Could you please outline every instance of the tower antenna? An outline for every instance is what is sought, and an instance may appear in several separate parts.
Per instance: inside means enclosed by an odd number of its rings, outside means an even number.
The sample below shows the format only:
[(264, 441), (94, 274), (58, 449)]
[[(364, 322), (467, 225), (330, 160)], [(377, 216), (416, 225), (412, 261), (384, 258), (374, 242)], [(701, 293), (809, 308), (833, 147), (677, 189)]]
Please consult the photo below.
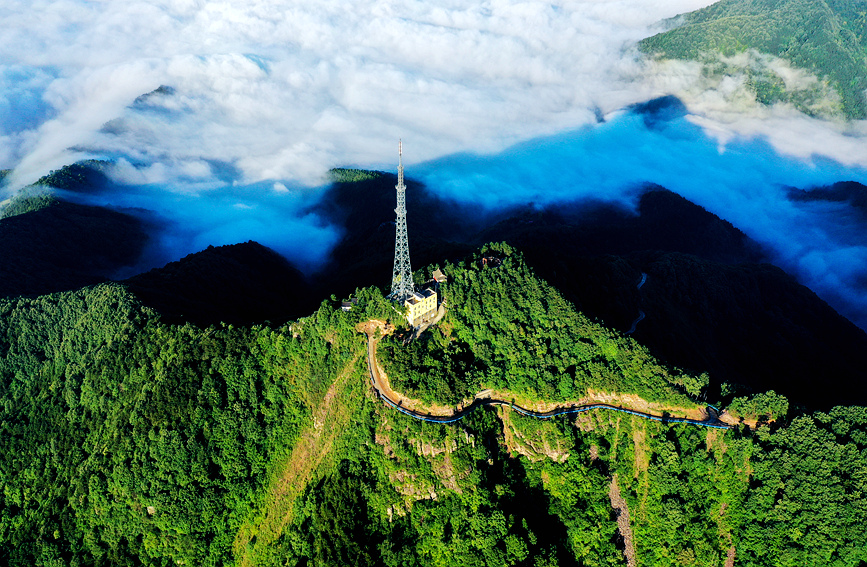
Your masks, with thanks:
[(405, 195), (406, 187), (404, 183), (404, 172), (402, 162), (402, 140), (399, 140), (398, 184), (396, 185), (397, 205), (395, 209), (396, 217), (396, 237), (394, 262), (390, 298), (398, 302), (402, 303), (413, 294), (414, 290), (408, 245)]

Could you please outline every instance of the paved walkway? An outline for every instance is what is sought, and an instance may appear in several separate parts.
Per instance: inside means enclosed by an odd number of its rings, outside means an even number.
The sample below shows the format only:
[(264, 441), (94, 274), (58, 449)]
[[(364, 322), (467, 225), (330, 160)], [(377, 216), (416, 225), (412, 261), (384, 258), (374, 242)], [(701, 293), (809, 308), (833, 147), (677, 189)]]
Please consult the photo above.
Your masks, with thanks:
[(699, 420), (662, 415), (657, 415), (603, 403), (564, 406), (545, 412), (537, 412), (519, 406), (511, 402), (490, 398), (476, 397), (470, 405), (461, 409), (456, 409), (447, 415), (438, 415), (405, 407), (403, 398), (391, 390), (390, 385), (382, 376), (376, 358), (376, 345), (378, 340), (374, 338), (374, 329), (378, 326), (369, 324), (361, 329), (368, 335), (368, 366), (371, 383), (378, 396), (389, 405), (407, 415), (419, 420), (436, 423), (452, 423), (462, 419), (480, 407), (487, 406), (507, 406), (524, 415), (541, 419), (547, 419), (561, 415), (584, 412), (597, 409), (611, 410), (665, 423), (684, 423), (713, 428), (728, 429), (732, 426), (719, 419), (718, 410), (712, 406), (707, 406), (706, 420)]

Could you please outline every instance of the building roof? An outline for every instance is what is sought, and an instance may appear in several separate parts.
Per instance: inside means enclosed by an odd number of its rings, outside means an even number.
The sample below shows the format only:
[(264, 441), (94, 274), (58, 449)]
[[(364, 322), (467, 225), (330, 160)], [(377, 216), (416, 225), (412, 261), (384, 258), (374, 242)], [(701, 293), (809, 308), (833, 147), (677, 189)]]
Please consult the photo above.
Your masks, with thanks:
[(413, 305), (423, 300), (431, 297), (437, 293), (433, 290), (429, 289), (424, 289), (420, 291), (414, 291), (413, 294), (406, 299), (405, 302)]

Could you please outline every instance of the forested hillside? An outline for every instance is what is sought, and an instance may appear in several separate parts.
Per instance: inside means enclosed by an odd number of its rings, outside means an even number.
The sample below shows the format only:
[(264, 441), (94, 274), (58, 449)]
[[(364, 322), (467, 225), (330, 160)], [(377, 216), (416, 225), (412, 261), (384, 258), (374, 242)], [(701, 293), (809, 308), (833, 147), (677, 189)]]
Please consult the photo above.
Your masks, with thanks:
[(105, 284), (77, 291), (0, 302), (0, 477), (4, 488), (0, 498), (0, 557), (12, 565), (109, 564), (162, 564), (179, 561), (189, 565), (227, 564), (235, 529), (256, 504), (270, 468), (290, 448), (301, 423), (309, 416), (309, 407), (362, 346), (350, 318), (327, 307), (283, 332), (262, 328), (177, 326), (161, 324), (155, 312), (142, 308), (122, 286)]
[[(766, 259), (760, 247), (734, 226), (685, 199), (658, 186), (645, 187), (634, 211), (599, 202), (572, 202), (544, 208), (518, 208), (484, 216), (439, 199), (433, 192), (409, 179), (408, 207), (426, 211), (424, 221), (408, 225), (415, 265), (450, 260), (456, 262), (484, 242), (505, 241), (523, 252), (528, 264), (588, 318), (625, 333), (641, 309), (646, 315), (632, 335), (659, 360), (697, 376), (707, 372), (713, 394), (723, 387), (758, 392), (769, 389), (784, 390), (795, 404), (826, 410), (838, 403), (867, 403), (867, 387), (861, 378), (867, 335), (783, 271), (761, 262)], [(346, 230), (322, 271), (303, 278), (295, 268), (255, 242), (207, 249), (127, 281), (131, 290), (147, 305), (159, 311), (164, 319), (206, 325), (223, 321), (237, 324), (278, 323), (310, 313), (323, 297), (345, 298), (357, 286), (382, 285), (393, 261), (394, 175), (360, 170), (334, 170), (334, 182), (320, 203), (309, 211)], [(122, 211), (76, 205), (37, 189), (54, 185), (79, 194), (97, 192), (109, 182), (104, 162), (86, 162), (61, 169), (42, 179), (24, 198), (7, 203), (0, 226), (0, 296), (54, 292), (102, 281), (123, 267), (138, 262), (147, 239), (159, 240), (159, 230)], [(832, 222), (839, 223), (860, 206), (858, 187), (846, 185), (846, 196), (837, 191), (825, 197), (842, 203)], [(662, 100), (632, 110), (645, 116), (667, 110), (675, 102)], [(817, 392), (812, 384), (816, 375), (823, 374), (826, 387)], [(793, 190), (792, 199), (827, 193)], [(635, 287), (643, 272), (648, 276), (641, 291)]]
[[(655, 422), (621, 414), (596, 413), (539, 422), (504, 409), (481, 409), (452, 426), (419, 422), (379, 402), (370, 391), (363, 336), (355, 326), (371, 318), (401, 320), (375, 287), (356, 291), (357, 307), (346, 313), (327, 300), (309, 317), (275, 328), (167, 324), (120, 285), (104, 284), (76, 291), (0, 302), (0, 561), (12, 565), (622, 565), (626, 554), (637, 565), (723, 565), (729, 558), (746, 565), (856, 565), (867, 560), (867, 413), (864, 408), (838, 408), (826, 413), (786, 416), (785, 400), (774, 395), (733, 401), (730, 408), (747, 418), (777, 418), (773, 423), (724, 431)], [(514, 251), (497, 244), (483, 253), (501, 260), (482, 265), (478, 253), (445, 268), (451, 280), (442, 287), (451, 313), (429, 337), (407, 346), (400, 371), (443, 381), (445, 394), (459, 393), (458, 375), (525, 397), (563, 399), (592, 387), (690, 404), (687, 394), (701, 390), (687, 375), (660, 365), (632, 340), (587, 321), (526, 267)], [(462, 368), (462, 349), (469, 347), (474, 357)], [(450, 358), (438, 365), (430, 362), (439, 352)]]
[(105, 280), (120, 268), (134, 264), (143, 250), (147, 237), (140, 221), (128, 214), (101, 207), (84, 205), (58, 200), (45, 193), (13, 201), (0, 214), (0, 297), (27, 294), (41, 294), (77, 288)]
[[(408, 224), (414, 265), (462, 259), (473, 247), (502, 240), (523, 253), (528, 265), (591, 320), (625, 333), (641, 309), (646, 313), (633, 336), (658, 359), (695, 375), (709, 374), (712, 392), (719, 392), (724, 383), (748, 393), (773, 389), (786, 392), (796, 404), (824, 410), (841, 403), (867, 403), (867, 385), (863, 381), (863, 352), (867, 351), (867, 334), (786, 273), (769, 264), (760, 246), (731, 224), (678, 195), (657, 186), (646, 187), (633, 212), (609, 204), (579, 201), (551, 206), (518, 208), (480, 219), (476, 213), (437, 199), (433, 191), (410, 182), (407, 199), (410, 210), (425, 210), (425, 221)], [(312, 283), (344, 297), (357, 285), (383, 284), (393, 261), (394, 175), (386, 175), (356, 182), (336, 183), (316, 211), (347, 229), (323, 278)], [(816, 376), (822, 374), (825, 386), (818, 392), (813, 386)], [(644, 271), (649, 277), (640, 291), (636, 285)]]
[(75, 289), (106, 280), (122, 269), (134, 265), (140, 258), (148, 238), (142, 221), (126, 212), (104, 207), (75, 203), (58, 197), (52, 188), (81, 193), (93, 193), (105, 187), (109, 182), (102, 170), (108, 163), (90, 160), (64, 167), (41, 178), (34, 184), (22, 189), (0, 204), (0, 296), (34, 295)]
[[(558, 292), (536, 277), (521, 255), (506, 244), (485, 246), (481, 252), (484, 263), (477, 257), (443, 267), (450, 279), (440, 290), (449, 308), (447, 317), (427, 335), (405, 346), (400, 338), (391, 337), (384, 345), (386, 368), (394, 377), (398, 389), (432, 402), (455, 403), (483, 389), (507, 390), (526, 399), (554, 401), (580, 400), (590, 391), (637, 395), (646, 401), (694, 405), (685, 394), (698, 396), (708, 384), (708, 376), (693, 376), (663, 367), (638, 343), (589, 320), (573, 308)], [(417, 372), (421, 362), (425, 371)]]
[[(669, 58), (714, 62), (711, 67), (726, 66), (719, 61), (718, 55), (731, 56), (752, 49), (762, 53), (782, 58), (795, 67), (807, 70), (822, 80), (827, 80), (840, 97), (842, 111), (848, 118), (861, 119), (867, 116), (864, 91), (867, 85), (867, 8), (861, 0), (722, 0), (706, 8), (678, 17), (671, 22), (676, 28), (641, 41), (640, 47), (643, 51)], [(787, 84), (784, 77), (756, 60), (744, 68), (733, 66), (731, 71), (745, 73), (758, 99), (766, 103), (788, 101), (805, 110), (816, 104), (815, 98), (827, 95), (819, 84), (810, 89), (796, 88)]]
[(318, 306), (320, 298), (313, 290), (304, 275), (277, 253), (255, 242), (249, 242), (209, 248), (128, 279), (123, 282), (145, 305), (159, 312), (165, 320), (192, 322), (199, 325), (217, 324), (221, 322), (237, 324), (261, 323), (267, 321), (278, 323), (310, 313)]

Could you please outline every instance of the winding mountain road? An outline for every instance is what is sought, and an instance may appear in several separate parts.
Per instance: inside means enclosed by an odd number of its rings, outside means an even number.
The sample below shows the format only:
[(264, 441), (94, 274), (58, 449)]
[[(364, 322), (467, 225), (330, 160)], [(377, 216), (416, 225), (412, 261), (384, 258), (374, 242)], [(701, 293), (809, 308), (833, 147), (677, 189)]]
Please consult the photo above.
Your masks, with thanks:
[[(624, 333), (628, 335), (635, 332), (638, 323), (642, 321), (646, 316), (645, 312), (639, 308), (638, 317), (633, 321), (631, 326), (629, 330)], [(637, 285), (637, 289), (640, 290), (647, 280), (647, 273), (642, 272), (641, 275), (640, 280)]]
[(633, 333), (636, 329), (638, 323), (642, 321), (646, 316), (645, 312), (643, 310), (639, 310), (638, 317), (633, 321), (631, 326), (629, 330), (624, 333), (628, 335)]
[(707, 406), (707, 418), (703, 420), (657, 415), (603, 403), (564, 406), (545, 412), (533, 411), (504, 400), (476, 397), (470, 406), (455, 410), (449, 415), (435, 415), (408, 408), (403, 406), (403, 398), (391, 390), (387, 380), (383, 379), (376, 358), (376, 345), (379, 340), (374, 338), (374, 325), (369, 324), (363, 329), (368, 338), (368, 366), (371, 383), (378, 396), (388, 405), (409, 416), (422, 421), (447, 424), (459, 421), (480, 407), (489, 406), (507, 406), (521, 414), (541, 419), (547, 419), (561, 415), (580, 413), (597, 409), (611, 410), (665, 423), (684, 423), (719, 429), (728, 429), (732, 426), (720, 420), (718, 410), (712, 406)]

